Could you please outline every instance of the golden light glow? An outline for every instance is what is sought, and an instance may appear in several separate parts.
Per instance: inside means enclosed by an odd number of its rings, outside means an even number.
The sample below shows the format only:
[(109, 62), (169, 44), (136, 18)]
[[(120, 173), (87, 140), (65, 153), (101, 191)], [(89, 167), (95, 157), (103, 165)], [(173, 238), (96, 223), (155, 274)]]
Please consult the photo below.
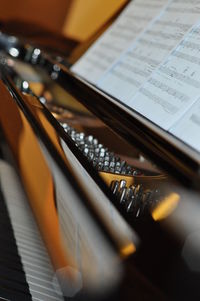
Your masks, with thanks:
[(135, 253), (136, 249), (135, 245), (132, 243), (131, 243), (127, 245), (120, 250), (120, 254), (122, 258), (127, 257), (134, 253)]
[(68, 37), (72, 37), (78, 40), (84, 41), (88, 39), (108, 21), (127, 1), (128, 0), (97, 0), (93, 1), (89, 0), (73, 0), (68, 11), (63, 27), (63, 34)]
[(155, 221), (159, 221), (166, 218), (168, 216), (174, 211), (178, 204), (180, 200), (180, 195), (179, 195), (176, 193), (172, 193), (170, 194), (164, 198), (162, 202), (159, 203), (153, 211), (152, 214), (152, 216)]

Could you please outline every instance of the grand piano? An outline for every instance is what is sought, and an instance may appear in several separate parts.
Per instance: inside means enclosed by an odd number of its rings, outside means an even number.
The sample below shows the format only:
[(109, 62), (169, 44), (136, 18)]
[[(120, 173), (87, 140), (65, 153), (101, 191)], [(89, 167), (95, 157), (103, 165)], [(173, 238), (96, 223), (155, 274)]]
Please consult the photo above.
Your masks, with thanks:
[[(103, 28), (92, 40), (82, 45), (70, 40), (61, 41), (66, 47), (60, 49), (41, 44), (41, 40), (33, 39), (18, 32), (13, 24), (3, 27), (0, 36), (0, 201), (1, 208), (0, 233), (1, 244), (0, 251), (0, 300), (136, 300), (200, 300), (199, 282), (200, 277), (199, 186), (200, 181), (199, 168), (198, 131), (193, 133), (193, 144), (177, 136), (159, 123), (153, 105), (147, 116), (122, 98), (130, 87), (117, 86), (110, 80), (95, 80), (96, 73), (91, 73), (108, 59), (109, 49), (94, 62), (94, 52), (100, 49), (98, 35), (104, 41), (116, 26), (124, 16), (135, 4), (129, 3), (107, 31)], [(182, 40), (188, 33), (188, 28), (182, 24), (181, 31), (180, 44), (176, 41), (178, 50), (188, 42), (199, 29), (193, 27), (186, 40)], [(120, 60), (106, 76), (119, 76)], [(157, 14), (151, 19), (163, 26), (161, 36), (165, 34), (166, 21), (158, 20)], [(171, 13), (173, 7), (166, 1), (161, 1), (167, 13)], [(172, 1), (172, 5), (187, 3), (188, 15), (192, 5), (185, 1)], [(152, 63), (150, 71), (157, 76), (162, 72), (156, 67)], [(148, 46), (142, 31), (142, 45), (147, 49), (153, 45)], [(168, 76), (177, 83), (176, 70)], [(152, 0), (150, 5), (153, 10), (158, 1)], [(125, 81), (134, 86), (137, 80), (130, 82), (128, 77)], [(140, 11), (144, 0), (139, 4), (135, 1)], [(186, 83), (186, 77), (181, 77), (182, 83)], [(171, 107), (167, 106), (164, 111), (169, 112)], [(194, 93), (200, 88), (196, 84)], [(198, 46), (198, 40), (191, 51)], [(148, 29), (148, 34), (152, 34), (153, 30)], [(85, 52), (92, 43), (92, 48)], [(175, 99), (179, 96), (170, 94)]]

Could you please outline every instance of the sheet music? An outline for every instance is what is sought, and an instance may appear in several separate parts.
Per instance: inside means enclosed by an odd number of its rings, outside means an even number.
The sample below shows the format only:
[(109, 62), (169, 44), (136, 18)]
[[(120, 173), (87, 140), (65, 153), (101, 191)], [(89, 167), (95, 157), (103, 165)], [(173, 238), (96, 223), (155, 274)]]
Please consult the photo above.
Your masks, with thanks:
[(178, 44), (191, 27), (199, 19), (200, 5), (200, 0), (194, 0), (190, 1), (186, 0), (174, 0), (169, 2), (167, 6), (157, 18), (155, 18), (154, 22), (149, 25), (137, 41), (133, 44), (125, 55), (116, 63), (114, 67), (107, 71), (98, 84), (100, 88), (125, 103), (134, 107), (134, 101), (131, 100), (139, 89), (146, 81), (152, 73)]
[(186, 114), (181, 119), (170, 131), (176, 136), (180, 139), (185, 142), (198, 151), (200, 151), (200, 97)]
[(130, 106), (166, 130), (169, 130), (183, 115), (200, 96), (200, 24), (193, 27), (186, 37), (182, 40), (177, 49), (172, 52), (163, 64), (154, 72), (145, 85), (141, 88), (137, 94), (129, 103)]
[(108, 68), (112, 66), (112, 65), (120, 56), (145, 28), (165, 6), (168, 0), (136, 0), (130, 2), (118, 18), (114, 23), (102, 36), (87, 52), (72, 68), (72, 71), (83, 77), (90, 82), (96, 84), (97, 82)]
[[(197, 128), (199, 117), (199, 113), (194, 114), (195, 108), (198, 111), (200, 107), (195, 102), (199, 103), (200, 93), (200, 0), (174, 0), (164, 1), (152, 0), (147, 2), (151, 9), (144, 9), (146, 1), (140, 0), (129, 3), (130, 4), (121, 16), (115, 23), (75, 66), (73, 70), (83, 77), (87, 80), (92, 82), (104, 91), (117, 98), (149, 119), (164, 129), (171, 132), (190, 145), (199, 150), (200, 148), (196, 134), (192, 135), (192, 129)], [(129, 39), (132, 43), (128, 43), (128, 38), (123, 41), (124, 33), (130, 33), (130, 28), (140, 28), (140, 30), (133, 31)], [(117, 52), (115, 48), (116, 45), (122, 45)], [(106, 47), (103, 50), (102, 45), (107, 46), (110, 50), (105, 51)], [(134, 19), (128, 24), (129, 15)], [(147, 11), (151, 14), (145, 19)], [(186, 128), (185, 121), (188, 127), (191, 126), (191, 130)], [(125, 22), (128, 27), (121, 26)], [(106, 51), (106, 59), (102, 55)], [(107, 55), (111, 57), (107, 61)], [(113, 36), (117, 35), (115, 40)]]

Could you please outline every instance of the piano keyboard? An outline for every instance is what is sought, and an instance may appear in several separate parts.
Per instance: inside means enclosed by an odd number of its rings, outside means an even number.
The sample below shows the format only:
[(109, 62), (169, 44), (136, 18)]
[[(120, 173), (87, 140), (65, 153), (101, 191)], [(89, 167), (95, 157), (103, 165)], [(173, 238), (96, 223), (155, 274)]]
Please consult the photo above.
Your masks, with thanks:
[(0, 163), (0, 188), (1, 192), (0, 199), (0, 235), (1, 239), (0, 256), (0, 300), (20, 301), (24, 300), (59, 301), (64, 300), (50, 261), (46, 250), (30, 208), (27, 202), (26, 197), (22, 189), (18, 178), (13, 168), (8, 164), (1, 160)]

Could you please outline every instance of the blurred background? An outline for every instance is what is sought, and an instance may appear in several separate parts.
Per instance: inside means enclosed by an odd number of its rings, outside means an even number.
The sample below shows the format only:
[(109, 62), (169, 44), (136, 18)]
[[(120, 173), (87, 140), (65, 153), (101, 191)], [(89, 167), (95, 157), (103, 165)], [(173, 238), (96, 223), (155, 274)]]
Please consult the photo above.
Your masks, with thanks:
[[(18, 0), (12, 1), (4, 0), (0, 0), (0, 20), (3, 24), (15, 21), (20, 21), (27, 22), (31, 24), (36, 24), (46, 29), (63, 35), (68, 38), (72, 38), (79, 41), (84, 41), (88, 39), (107, 21), (128, 1), (126, 0)], [(34, 31), (34, 26), (28, 29)], [(27, 30), (25, 27), (23, 31)]]

